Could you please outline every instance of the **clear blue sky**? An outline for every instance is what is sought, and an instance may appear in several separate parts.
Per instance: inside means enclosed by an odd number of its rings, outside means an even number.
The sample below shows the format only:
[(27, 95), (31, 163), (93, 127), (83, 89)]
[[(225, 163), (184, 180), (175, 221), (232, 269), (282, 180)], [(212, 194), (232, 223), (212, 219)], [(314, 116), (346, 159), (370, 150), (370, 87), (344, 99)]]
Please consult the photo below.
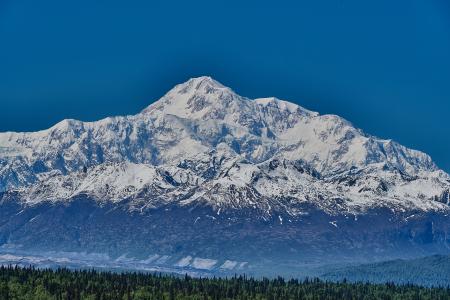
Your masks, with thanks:
[(429, 153), (442, 168), (450, 171), (450, 7), (449, 0), (381, 0), (247, 1), (140, 1), (90, 0), (64, 1), (0, 0), (0, 131), (31, 131), (46, 128), (64, 118), (95, 120), (106, 116), (136, 113), (162, 95), (175, 84), (200, 75), (209, 75), (248, 97), (278, 96), (322, 113), (339, 114), (367, 132), (385, 138), (392, 138), (406, 145)]

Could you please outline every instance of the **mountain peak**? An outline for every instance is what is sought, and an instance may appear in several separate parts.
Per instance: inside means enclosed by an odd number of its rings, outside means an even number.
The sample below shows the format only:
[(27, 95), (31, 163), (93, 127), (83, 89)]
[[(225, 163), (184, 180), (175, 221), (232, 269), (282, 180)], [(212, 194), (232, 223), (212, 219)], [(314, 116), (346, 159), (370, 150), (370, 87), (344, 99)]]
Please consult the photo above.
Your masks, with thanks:
[(200, 77), (192, 78), (185, 82), (177, 85), (166, 94), (159, 100), (152, 104), (143, 111), (145, 113), (152, 113), (157, 111), (182, 117), (197, 118), (202, 117), (215, 107), (216, 108), (220, 107), (222, 108), (230, 106), (232, 102), (242, 102), (243, 98), (237, 95), (234, 91), (208, 76), (202, 76)]
[(189, 83), (197, 86), (197, 88), (204, 85), (208, 85), (219, 88), (224, 88), (225, 86), (211, 77), (209, 76), (202, 76), (198, 77), (194, 77), (188, 80), (186, 83)]
[[(189, 79), (183, 83), (177, 85), (167, 93), (159, 100), (155, 102), (145, 109), (142, 113), (155, 113), (160, 112), (185, 118), (196, 119), (223, 119), (227, 116), (233, 115), (241, 120), (255, 118), (261, 109), (271, 113), (280, 114), (311, 116), (315, 116), (319, 115), (318, 113), (308, 110), (294, 103), (282, 100), (275, 97), (254, 99), (254, 100), (238, 95), (230, 88), (225, 86), (209, 76), (202, 76)], [(234, 118), (233, 121), (238, 121)]]
[(230, 88), (226, 87), (219, 82), (208, 76), (203, 76), (199, 77), (195, 77), (190, 79), (183, 83), (176, 85), (168, 94), (174, 93), (177, 94), (187, 94), (191, 93), (200, 94), (207, 94), (212, 93), (218, 90), (227, 90), (232, 92)]

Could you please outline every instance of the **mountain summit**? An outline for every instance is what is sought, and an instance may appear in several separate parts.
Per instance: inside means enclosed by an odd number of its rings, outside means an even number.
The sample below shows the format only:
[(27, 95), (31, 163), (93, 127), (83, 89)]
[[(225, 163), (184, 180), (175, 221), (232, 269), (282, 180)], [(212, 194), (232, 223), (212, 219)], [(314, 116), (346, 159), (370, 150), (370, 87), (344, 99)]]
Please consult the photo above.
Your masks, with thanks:
[[(274, 251), (280, 247), (294, 256), (312, 255), (312, 249), (325, 249), (332, 244), (335, 253), (362, 250), (361, 255), (375, 251), (393, 256), (407, 248), (409, 253), (419, 253), (429, 246), (437, 252), (448, 247), (450, 176), (438, 168), (427, 154), (405, 147), (391, 140), (383, 140), (367, 134), (339, 116), (318, 114), (292, 103), (274, 98), (250, 99), (243, 97), (209, 77), (198, 77), (176, 86), (160, 99), (134, 116), (113, 117), (94, 122), (65, 120), (46, 130), (33, 133), (0, 133), (0, 180), (2, 223), (0, 240), (8, 249), (67, 250), (106, 252), (110, 255), (134, 254), (165, 251), (168, 256), (201, 254), (208, 256), (221, 255), (219, 243), (226, 243), (225, 252), (232, 258), (248, 260), (247, 251), (268, 242), (268, 253), (258, 249), (261, 258), (274, 257)], [(230, 239), (227, 243), (219, 237), (213, 238), (219, 232)], [(98, 228), (104, 228), (107, 232), (103, 236)], [(118, 242), (119, 235), (125, 242)]]

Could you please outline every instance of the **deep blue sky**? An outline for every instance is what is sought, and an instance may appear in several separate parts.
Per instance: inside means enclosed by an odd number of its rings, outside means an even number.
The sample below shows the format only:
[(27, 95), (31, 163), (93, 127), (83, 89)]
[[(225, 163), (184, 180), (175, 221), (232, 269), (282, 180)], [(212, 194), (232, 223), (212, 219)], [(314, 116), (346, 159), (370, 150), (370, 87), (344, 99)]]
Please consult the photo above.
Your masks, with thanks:
[(136, 113), (161, 96), (174, 85), (195, 76), (210, 75), (244, 96), (253, 97), (274, 96), (293, 101), (313, 110), (341, 115), (369, 133), (386, 138), (392, 138), (403, 144), (429, 153), (442, 168), (450, 171), (450, 7), (449, 0), (380, 0), (248, 1), (140, 1), (88, 0), (66, 1), (0, 0), (0, 131), (31, 131), (46, 128), (64, 118), (95, 120), (106, 116)]

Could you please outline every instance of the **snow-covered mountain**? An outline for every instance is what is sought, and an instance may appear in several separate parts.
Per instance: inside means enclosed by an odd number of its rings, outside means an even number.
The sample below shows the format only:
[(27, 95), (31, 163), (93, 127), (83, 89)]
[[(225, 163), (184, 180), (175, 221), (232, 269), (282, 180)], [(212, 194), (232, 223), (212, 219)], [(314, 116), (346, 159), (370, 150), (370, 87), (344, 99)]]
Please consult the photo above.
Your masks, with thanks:
[[(341, 226), (335, 218), (354, 219), (356, 223), (359, 216), (386, 209), (404, 220), (426, 214), (436, 214), (443, 218), (443, 244), (448, 247), (447, 228), (450, 224), (445, 221), (450, 211), (450, 176), (436, 166), (428, 155), (405, 147), (391, 140), (384, 140), (366, 134), (341, 117), (333, 115), (321, 115), (289, 102), (274, 98), (250, 99), (243, 97), (209, 77), (198, 77), (176, 86), (160, 99), (134, 116), (113, 117), (94, 122), (65, 120), (44, 131), (29, 133), (0, 133), (0, 178), (1, 204), (18, 205), (23, 212), (43, 207), (65, 207), (74, 205), (81, 199), (88, 199), (98, 207), (120, 207), (125, 214), (150, 214), (158, 209), (203, 207), (208, 211), (195, 216), (195, 224), (202, 218), (218, 221), (219, 216), (225, 214), (228, 219), (238, 223), (249, 215), (258, 222), (275, 222), (279, 225), (297, 222), (315, 210), (328, 216), (324, 223), (335, 229)], [(1, 216), (4, 244), (15, 244), (10, 215)]]
[(295, 104), (273, 98), (251, 100), (240, 96), (209, 77), (199, 77), (176, 86), (162, 98), (134, 116), (108, 118), (97, 122), (85, 122), (65, 120), (47, 130), (33, 133), (1, 133), (0, 138), (0, 186), (3, 191), (19, 190), (23, 195), (23, 200), (32, 203), (43, 201), (66, 201), (82, 192), (102, 201), (118, 201), (133, 197), (137, 206), (150, 207), (158, 204), (153, 201), (141, 201), (143, 194), (154, 193), (163, 202), (178, 201), (182, 198), (182, 203), (204, 199), (218, 208), (222, 206), (261, 205), (261, 198), (287, 196), (327, 207), (334, 204), (333, 198), (345, 199), (345, 209), (382, 204), (408, 208), (415, 207), (426, 209), (447, 209), (450, 177), (438, 168), (428, 155), (402, 146), (390, 140), (377, 139), (364, 133), (342, 118), (332, 115), (319, 115)]

